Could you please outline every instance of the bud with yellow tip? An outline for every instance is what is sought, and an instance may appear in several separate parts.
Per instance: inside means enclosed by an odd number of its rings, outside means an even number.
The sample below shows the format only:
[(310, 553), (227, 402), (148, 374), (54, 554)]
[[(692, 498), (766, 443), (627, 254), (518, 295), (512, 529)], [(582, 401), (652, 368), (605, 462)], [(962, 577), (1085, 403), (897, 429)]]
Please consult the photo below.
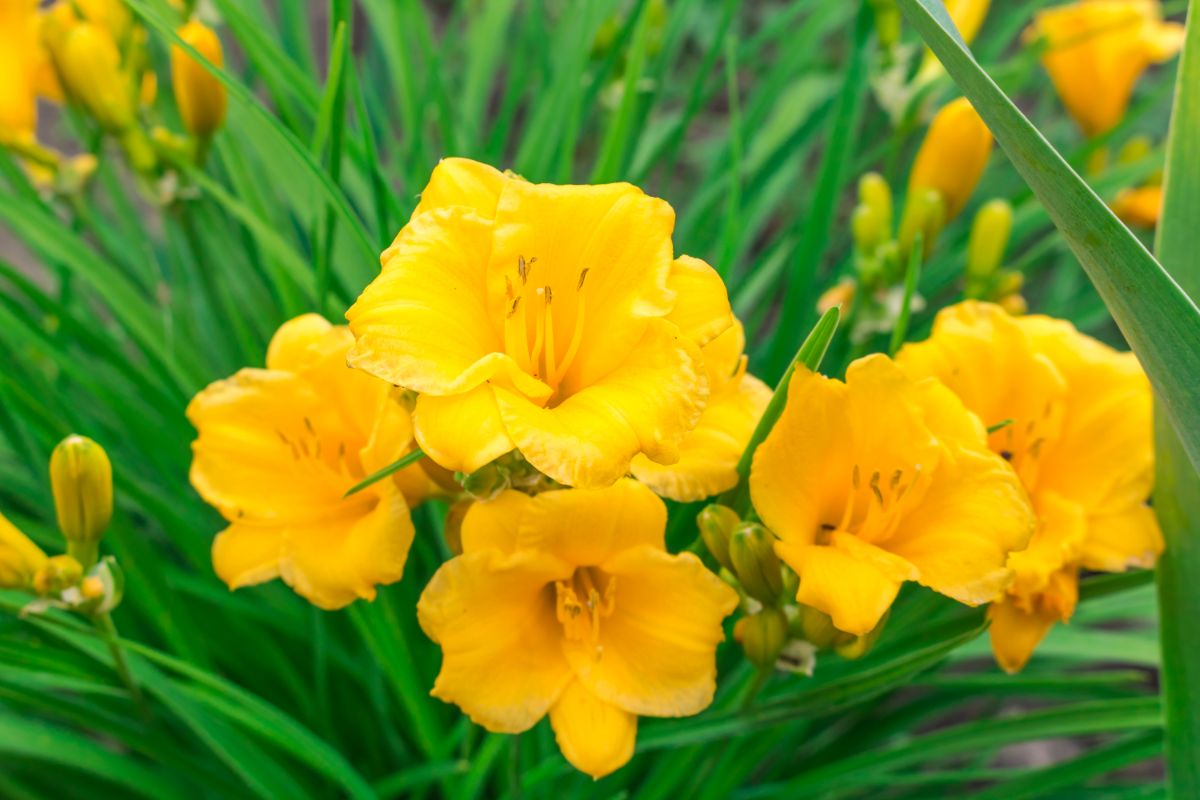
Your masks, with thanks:
[(61, 52), (60, 76), (68, 94), (79, 102), (104, 130), (111, 133), (121, 133), (130, 128), (135, 122), (135, 93), (129, 76), (122, 70), (120, 53), (115, 42), (103, 27), (82, 21), (67, 33)]
[[(176, 44), (171, 51), (171, 68), (173, 89), (181, 118), (188, 131), (200, 138), (210, 137), (222, 126), (226, 113), (227, 99), (225, 86), (187, 51)], [(223, 67), (223, 53), (221, 43), (215, 32), (197, 20), (191, 20), (177, 31), (179, 37), (215, 66)]]
[(729, 553), (730, 540), (734, 531), (741, 523), (741, 519), (734, 510), (726, 506), (714, 503), (705, 507), (697, 516), (697, 525), (706, 547), (720, 565), (733, 572), (734, 567)]
[(931, 252), (947, 221), (943, 195), (933, 188), (917, 188), (911, 191), (906, 200), (905, 208), (898, 235), (898, 242), (902, 260), (907, 260), (908, 255), (913, 249), (919, 233), (922, 243), (922, 252), (926, 257)]
[(874, 172), (867, 172), (859, 179), (858, 188), (859, 202), (869, 208), (884, 231), (890, 231), (893, 224), (893, 201), (891, 189), (881, 174)]
[(774, 549), (774, 536), (763, 526), (756, 523), (745, 523), (734, 531), (730, 540), (729, 555), (739, 582), (748, 594), (765, 604), (773, 604), (778, 601), (782, 592), (782, 580), (781, 565)]
[(68, 552), (79, 560), (84, 569), (89, 569), (96, 560), (99, 542), (110, 522), (113, 504), (111, 464), (103, 448), (90, 438), (72, 434), (62, 441), (53, 451), (50, 461), (50, 476), (59, 528), (68, 543)]
[(966, 274), (966, 295), (970, 298), (986, 298), (992, 280), (1001, 264), (1010, 238), (1013, 221), (1012, 205), (1003, 200), (997, 199), (988, 202), (981, 208), (974, 218), (968, 244)]
[(915, 159), (909, 178), (909, 197), (919, 190), (932, 189), (939, 193), (944, 204), (946, 221), (953, 219), (966, 204), (984, 172), (993, 147), (993, 138), (987, 127), (966, 98), (958, 98), (945, 106), (936, 114)]
[(58, 594), (70, 587), (78, 585), (83, 578), (83, 569), (79, 562), (73, 557), (69, 555), (59, 555), (47, 559), (34, 575), (32, 584), (35, 592), (39, 595), (44, 597)]
[(771, 669), (788, 641), (788, 621), (783, 611), (776, 607), (767, 606), (755, 613), (745, 617), (738, 622), (741, 643), (748, 660), (761, 669)]
[(45, 553), (31, 540), (21, 532), (2, 515), (0, 515), (0, 589), (27, 589), (31, 588), (34, 577), (47, 560)]

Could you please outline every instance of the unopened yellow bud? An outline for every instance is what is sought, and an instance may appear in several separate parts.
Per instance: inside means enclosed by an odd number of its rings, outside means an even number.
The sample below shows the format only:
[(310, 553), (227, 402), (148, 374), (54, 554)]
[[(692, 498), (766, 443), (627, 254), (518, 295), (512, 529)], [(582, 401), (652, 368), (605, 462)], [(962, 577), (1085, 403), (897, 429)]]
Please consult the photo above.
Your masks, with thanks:
[(1153, 146), (1149, 138), (1145, 136), (1134, 136), (1127, 141), (1120, 149), (1117, 156), (1117, 163), (1122, 164), (1128, 164), (1136, 162), (1149, 156), (1153, 150)]
[(885, 232), (890, 232), (893, 224), (893, 201), (891, 189), (884, 178), (878, 172), (867, 172), (859, 179), (858, 188), (859, 203), (871, 209), (878, 223)]
[(981, 296), (978, 292), (996, 272), (1002, 261), (1009, 242), (1013, 220), (1012, 208), (1005, 200), (991, 200), (981, 208), (973, 221), (968, 245), (966, 270), (969, 296)]
[(720, 565), (732, 571), (734, 569), (729, 550), (731, 537), (734, 531), (741, 523), (739, 516), (729, 507), (715, 503), (707, 506), (697, 515), (697, 525), (706, 547)]
[(745, 523), (735, 530), (730, 540), (729, 555), (739, 581), (747, 593), (765, 604), (774, 604), (782, 593), (782, 578), (780, 561), (774, 550), (774, 538), (766, 528), (756, 523)]
[(1014, 293), (1000, 298), (996, 303), (1012, 316), (1023, 316), (1028, 310), (1028, 305), (1024, 297), (1020, 294)]
[(70, 0), (86, 20), (103, 28), (116, 43), (124, 43), (131, 30), (133, 23), (133, 17), (124, 0)]
[(843, 317), (849, 314), (851, 305), (854, 299), (857, 287), (856, 282), (850, 279), (844, 279), (828, 289), (819, 297), (817, 304), (817, 310), (820, 315), (835, 307), (841, 307)]
[(109, 524), (113, 507), (111, 464), (103, 448), (91, 439), (77, 435), (71, 435), (62, 441), (53, 451), (50, 461), (50, 476), (59, 528), (68, 543), (71, 554), (76, 556), (85, 569), (89, 569), (96, 559), (96, 546)]
[(926, 256), (932, 251), (945, 224), (946, 218), (943, 196), (939, 191), (929, 188), (918, 188), (908, 196), (899, 232), (899, 245), (902, 259), (906, 259), (913, 248), (918, 232), (922, 237), (922, 250)]
[(0, 514), (0, 589), (29, 589), (35, 575), (47, 559), (43, 551), (4, 517)]
[(881, 47), (887, 49), (892, 47), (899, 41), (901, 30), (901, 14), (894, 0), (869, 0), (874, 12), (874, 18), (876, 31)]
[(768, 669), (773, 667), (788, 640), (788, 621), (783, 611), (775, 607), (768, 606), (740, 621), (741, 633), (741, 643), (748, 660), (761, 669)]
[(120, 54), (116, 44), (105, 29), (93, 23), (81, 22), (73, 27), (67, 35), (63, 46), (60, 68), (62, 81), (69, 95), (77, 100), (106, 131), (118, 133), (130, 128), (134, 121), (134, 93), (128, 76), (122, 71)]
[[(181, 118), (186, 128), (197, 137), (209, 137), (222, 126), (226, 113), (227, 99), (225, 86), (187, 51), (177, 45), (172, 47), (171, 56), (172, 85)], [(223, 53), (221, 43), (215, 32), (197, 20), (191, 20), (178, 30), (179, 37), (215, 66), (223, 67)]]
[(945, 208), (945, 220), (953, 219), (967, 203), (982, 175), (991, 153), (993, 142), (992, 134), (966, 98), (958, 98), (945, 106), (936, 114), (915, 159), (909, 181), (909, 197), (921, 189), (933, 189), (941, 195)]
[(854, 210), (851, 217), (851, 228), (855, 244), (859, 252), (870, 254), (883, 242), (884, 238), (890, 231), (885, 230), (878, 217), (870, 207), (864, 204), (859, 204)]
[[(976, 36), (986, 17), (990, 4), (990, 0), (944, 0), (946, 11), (955, 25), (964, 43), (969, 45)], [(926, 47), (918, 78), (922, 80), (928, 80), (942, 73), (942, 67), (936, 56)]]
[(58, 555), (48, 559), (36, 573), (33, 579), (33, 588), (38, 595), (45, 596), (58, 594), (67, 588), (79, 584), (83, 577), (83, 569), (79, 562), (73, 557), (69, 555)]

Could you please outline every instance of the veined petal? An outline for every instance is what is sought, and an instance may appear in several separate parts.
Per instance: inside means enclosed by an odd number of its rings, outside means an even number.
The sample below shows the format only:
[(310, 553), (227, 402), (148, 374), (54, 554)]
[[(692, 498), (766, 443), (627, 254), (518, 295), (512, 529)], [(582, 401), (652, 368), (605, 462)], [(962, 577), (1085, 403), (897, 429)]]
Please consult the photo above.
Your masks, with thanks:
[(506, 554), (511, 554), (517, 550), (520, 524), (522, 518), (534, 502), (534, 498), (522, 492), (507, 490), (491, 500), (473, 503), (464, 517), (461, 532), (463, 552), (468, 555), (490, 549), (494, 549)]
[(799, 602), (817, 609), (830, 616), (835, 627), (844, 632), (856, 635), (864, 635), (874, 629), (891, 606), (903, 582), (917, 578), (917, 570), (901, 558), (845, 534), (834, 534), (832, 545), (809, 545), (782, 541), (776, 544), (778, 555), (800, 575), (800, 585), (796, 597)]
[(1103, 513), (1088, 515), (1086, 536), (1082, 545), (1082, 563), (1087, 569), (1110, 572), (1121, 572), (1130, 567), (1152, 568), (1165, 547), (1157, 518), (1149, 505), (1138, 504), (1113, 513)]
[(526, 552), (508, 556), (491, 549), (458, 557), (441, 566), (425, 589), (418, 604), (418, 618), (423, 629), (443, 650), (443, 664), (431, 694), (459, 706), (472, 720), (494, 732), (516, 733), (529, 729), (555, 704), (572, 677), (560, 644), (562, 630), (556, 619), (552, 593), (547, 595), (547, 585), (570, 576), (573, 568), (546, 554)]
[[(518, 528), (517, 549), (545, 552), (575, 566), (599, 565), (634, 547), (647, 546), (664, 549), (664, 536), (667, 517), (665, 505), (653, 492), (634, 480), (623, 478), (611, 486), (598, 489), (576, 489), (541, 492), (525, 506)], [(586, 520), (586, 535), (580, 535), (580, 520)]]
[(988, 451), (960, 450), (952, 460), (943, 460), (922, 499), (900, 521), (896, 530), (882, 545), (918, 568), (920, 583), (966, 604), (974, 606), (997, 599), (1012, 580), (1012, 573), (1006, 566), (1009, 554), (1025, 547), (1034, 531), (1035, 519), (1027, 497), (1015, 473), (1002, 458)]
[(736, 465), (772, 395), (771, 389), (753, 376), (744, 373), (736, 383), (727, 385), (711, 396), (696, 427), (681, 443), (679, 461), (669, 466), (657, 464), (642, 455), (636, 456), (631, 465), (634, 476), (662, 496), (681, 502), (695, 501), (716, 495), (734, 487), (738, 480)]
[(420, 201), (412, 216), (439, 209), (457, 206), (467, 207), (483, 219), (493, 219), (501, 191), (508, 178), (500, 171), (488, 165), (465, 158), (452, 157), (442, 159), (434, 169), (428, 183), (422, 192)]
[(626, 764), (632, 756), (636, 738), (637, 716), (597, 697), (577, 680), (572, 680), (549, 712), (558, 745), (564, 756), (573, 766), (596, 779), (603, 777)]
[(683, 334), (702, 346), (706, 344), (729, 328), (734, 322), (727, 290), (722, 280), (715, 270), (704, 261), (686, 255), (679, 257), (672, 262), (668, 279), (668, 287), (676, 294), (674, 306), (666, 318), (677, 325)]
[(612, 372), (553, 407), (542, 408), (507, 387), (495, 386), (496, 399), (507, 433), (525, 458), (539, 470), (564, 485), (591, 487), (610, 485), (628, 472), (631, 459), (640, 452), (663, 464), (679, 459), (678, 446), (699, 419), (708, 392), (701, 370), (698, 348), (672, 324), (661, 320), (648, 320), (642, 340), (625, 354), (625, 360)]
[(218, 534), (213, 543), (212, 558), (215, 574), (232, 590), (260, 584), (279, 577), (279, 566), (283, 553), (284, 525), (274, 522), (243, 521), (235, 521), (224, 531)]
[(356, 341), (346, 358), (349, 364), (397, 385), (424, 393), (443, 395), (462, 393), (495, 376), (502, 376), (525, 394), (545, 397), (549, 388), (523, 372), (505, 352), (493, 312), (488, 300), (487, 269), (494, 225), (463, 207), (450, 207), (417, 216), (407, 224), (389, 250), (381, 273), (365, 290), (346, 314)]
[(822, 521), (838, 522), (850, 492), (845, 480), (852, 470), (850, 429), (847, 416), (848, 390), (841, 382), (798, 368), (789, 384), (785, 410), (770, 433), (756, 451), (751, 469), (750, 486), (753, 505), (767, 526), (784, 541), (796, 545), (811, 544)]
[(417, 442), (427, 455), (444, 468), (469, 473), (477, 470), (494, 459), (513, 449), (515, 445), (507, 434), (496, 401), (492, 385), (484, 383), (462, 394), (446, 396), (420, 395), (417, 400), (414, 415)]
[(615, 581), (615, 610), (601, 621), (596, 645), (565, 639), (563, 648), (579, 681), (596, 696), (628, 712), (648, 716), (671, 717), (696, 714), (712, 701), (716, 677), (715, 648), (723, 639), (722, 619), (733, 611), (738, 601), (736, 593), (691, 554), (671, 555), (649, 545), (626, 550), (600, 567)]
[(0, 588), (23, 588), (28, 586), (37, 570), (45, 563), (47, 556), (36, 544), (21, 532), (2, 515), (0, 515)]
[(379, 496), (373, 507), (360, 516), (348, 516), (338, 519), (288, 523), (284, 535), (284, 552), (279, 571), (282, 579), (299, 594), (318, 607), (329, 609), (341, 608), (357, 599), (374, 600), (377, 585), (387, 585), (400, 580), (414, 534), (405, 496), (388, 482), (380, 482)]

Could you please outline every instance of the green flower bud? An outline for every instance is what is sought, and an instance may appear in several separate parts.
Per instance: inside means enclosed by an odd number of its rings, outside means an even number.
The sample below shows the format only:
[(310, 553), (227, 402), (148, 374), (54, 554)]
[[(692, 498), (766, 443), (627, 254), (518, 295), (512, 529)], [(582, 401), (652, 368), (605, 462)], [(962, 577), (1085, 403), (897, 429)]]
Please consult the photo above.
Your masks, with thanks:
[(490, 500), (511, 487), (510, 472), (497, 462), (492, 462), (471, 473), (460, 476), (460, 482), (464, 490), (474, 498), (483, 501)]
[(765, 527), (756, 523), (745, 523), (735, 530), (730, 540), (729, 553), (736, 575), (746, 592), (763, 603), (772, 605), (778, 601), (782, 592), (781, 564), (774, 550), (774, 537)]
[(1149, 138), (1145, 136), (1134, 136), (1127, 141), (1119, 151), (1116, 160), (1118, 164), (1130, 164), (1141, 160), (1149, 156), (1153, 150), (1153, 146)]
[(880, 46), (885, 49), (890, 49), (899, 41), (901, 33), (901, 14), (894, 0), (869, 0), (873, 9), (875, 17), (874, 21)]
[(111, 464), (103, 448), (91, 439), (72, 434), (62, 441), (52, 453), (49, 470), (59, 528), (67, 542), (69, 552), (77, 558), (86, 571), (96, 560), (97, 544), (107, 528), (111, 519), (113, 503)]
[(889, 614), (885, 614), (876, 627), (866, 634), (852, 638), (848, 641), (834, 645), (835, 652), (844, 658), (853, 660), (863, 657), (871, 650), (881, 634), (887, 621)]
[(748, 660), (761, 669), (768, 669), (773, 667), (788, 640), (788, 625), (786, 617), (782, 611), (775, 607), (766, 607), (754, 614), (746, 617), (741, 621), (741, 643)]
[(899, 232), (900, 251), (906, 257), (912, 250), (917, 234), (921, 232), (923, 241), (922, 253), (925, 258), (931, 253), (945, 225), (946, 219), (945, 203), (940, 193), (935, 189), (917, 188), (908, 196)]
[(810, 642), (818, 648), (823, 649), (831, 647), (845, 639), (845, 634), (835, 628), (829, 615), (810, 606), (800, 605), (795, 625), (798, 630), (799, 637)]
[(991, 200), (980, 208), (973, 221), (968, 245), (966, 275), (968, 297), (984, 297), (988, 283), (1001, 264), (1009, 241), (1013, 220), (1012, 208), (1005, 200)]
[(701, 536), (708, 550), (725, 569), (733, 570), (733, 564), (729, 554), (730, 539), (735, 529), (742, 521), (731, 508), (718, 504), (710, 504), (697, 515), (697, 523)]
[(869, 172), (861, 176), (858, 185), (858, 196), (860, 204), (869, 208), (885, 235), (890, 234), (893, 223), (893, 202), (891, 189), (884, 178), (879, 173)]

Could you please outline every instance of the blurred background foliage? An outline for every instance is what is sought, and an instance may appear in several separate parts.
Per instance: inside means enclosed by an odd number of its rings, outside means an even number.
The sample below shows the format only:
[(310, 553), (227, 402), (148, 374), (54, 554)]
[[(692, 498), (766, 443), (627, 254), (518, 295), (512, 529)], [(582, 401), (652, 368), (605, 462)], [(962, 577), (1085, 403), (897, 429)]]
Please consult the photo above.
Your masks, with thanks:
[[(859, 175), (878, 170), (901, 198), (913, 157), (934, 110), (957, 94), (945, 74), (905, 93), (924, 48), (911, 29), (887, 53), (879, 47), (870, 3), (664, 0), (561, 1), (213, 0), (199, 9), (223, 40), (230, 113), (199, 168), (183, 166), (133, 176), (115, 143), (75, 108), (43, 108), (42, 138), (67, 153), (94, 153), (99, 166), (85, 191), (49, 195), (7, 151), (0, 162), (0, 509), (41, 544), (56, 550), (46, 462), (55, 443), (73, 431), (102, 442), (112, 459), (118, 511), (105, 544), (127, 573), (126, 599), (114, 615), (153, 716), (139, 718), (93, 631), (60, 614), (21, 618), (19, 595), (0, 594), (0, 797), (397, 797), (401, 796), (660, 797), (790, 796), (919, 798), (971, 792), (979, 797), (1163, 797), (1154, 591), (1151, 572), (1086, 579), (1073, 624), (1055, 628), (1023, 674), (1005, 677), (990, 663), (981, 613), (907, 588), (876, 648), (861, 660), (823, 659), (811, 678), (777, 672), (750, 702), (754, 673), (731, 644), (720, 651), (721, 688), (713, 708), (695, 719), (644, 722), (634, 762), (599, 784), (573, 773), (560, 758), (547, 723), (518, 738), (488, 734), (428, 695), (439, 656), (416, 626), (413, 607), (424, 582), (447, 555), (437, 503), (415, 511), (419, 531), (404, 581), (339, 614), (316, 611), (279, 584), (231, 593), (213, 577), (208, 550), (222, 520), (190, 489), (188, 399), (210, 381), (262, 361), (268, 336), (290, 316), (316, 309), (336, 321), (378, 268), (378, 255), (407, 218), (437, 158), (467, 155), (542, 182), (634, 181), (676, 208), (675, 251), (705, 258), (722, 272), (746, 328), (752, 371), (773, 383), (817, 316), (817, 299), (855, 267), (850, 219)], [(1024, 31), (1043, 0), (1012, 0), (995, 6), (972, 46), (983, 67), (1106, 199), (1161, 170), (1174, 66), (1146, 75), (1123, 122), (1086, 143), (1062, 108)], [(1066, 318), (1099, 338), (1120, 343), (1104, 306), (1037, 201), (997, 150), (966, 210), (948, 224), (922, 270), (909, 337), (923, 337), (937, 308), (963, 297), (966, 243), (975, 211), (991, 198), (1010, 201), (1015, 215), (1005, 266), (1022, 274), (1029, 309)], [(179, 12), (158, 0), (128, 0), (149, 33), (148, 55), (162, 87), (143, 115), (181, 129), (166, 75)], [(853, 343), (840, 332), (823, 366), (837, 374), (855, 354), (888, 348), (885, 332)], [(693, 541), (696, 506), (672, 506), (670, 545), (677, 550)], [(1137, 136), (1150, 141), (1102, 164), (1097, 151), (1116, 153)]]

